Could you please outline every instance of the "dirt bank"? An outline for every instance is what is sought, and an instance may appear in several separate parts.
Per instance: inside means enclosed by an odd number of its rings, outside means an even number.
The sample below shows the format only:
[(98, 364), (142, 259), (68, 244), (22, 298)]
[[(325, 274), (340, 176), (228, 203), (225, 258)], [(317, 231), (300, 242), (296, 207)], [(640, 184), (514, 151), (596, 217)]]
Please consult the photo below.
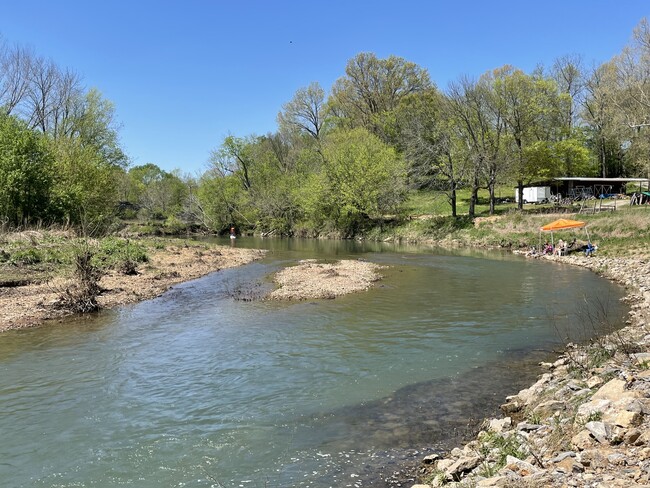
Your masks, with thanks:
[[(139, 264), (135, 275), (125, 275), (116, 270), (108, 270), (99, 283), (103, 291), (97, 299), (101, 307), (110, 309), (121, 305), (149, 299), (158, 296), (175, 284), (197, 278), (220, 269), (234, 267), (248, 263), (263, 256), (264, 251), (186, 243), (177, 245), (166, 245), (164, 249), (157, 249), (151, 252), (148, 262)], [(63, 317), (71, 313), (55, 307), (58, 297), (73, 284), (72, 280), (57, 276), (42, 283), (0, 287), (0, 332), (5, 330), (36, 326), (46, 321)]]
[(298, 265), (285, 268), (276, 274), (274, 281), (280, 286), (267, 297), (271, 299), (282, 300), (329, 299), (346, 294), (369, 289), (374, 283), (381, 279), (381, 275), (377, 271), (383, 267), (376, 264), (359, 260), (342, 260), (335, 263), (320, 263), (315, 260), (302, 260)]

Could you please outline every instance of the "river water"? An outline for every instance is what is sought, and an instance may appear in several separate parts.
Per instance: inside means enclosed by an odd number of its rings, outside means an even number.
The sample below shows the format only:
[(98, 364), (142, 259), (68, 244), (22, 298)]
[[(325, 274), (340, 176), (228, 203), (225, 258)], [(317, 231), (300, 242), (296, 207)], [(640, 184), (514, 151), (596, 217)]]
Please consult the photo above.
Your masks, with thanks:
[[(409, 476), (402, 469), (430, 452), (452, 446), (475, 427), (477, 419), (493, 413), (505, 397), (530, 384), (539, 372), (535, 363), (551, 357), (568, 335), (577, 340), (593, 331), (592, 312), (607, 309), (610, 321), (621, 321), (625, 311), (619, 302), (623, 291), (586, 270), (495, 253), (458, 252), (354, 242), (238, 239), (235, 245), (270, 249), (266, 259), (237, 269), (226, 270), (177, 286), (158, 299), (93, 316), (0, 335), (0, 487), (192, 487), (385, 486)], [(249, 299), (271, 287), (268, 276), (282, 267), (313, 256), (324, 259), (359, 258), (386, 265), (382, 282), (370, 291), (330, 300), (283, 303)]]

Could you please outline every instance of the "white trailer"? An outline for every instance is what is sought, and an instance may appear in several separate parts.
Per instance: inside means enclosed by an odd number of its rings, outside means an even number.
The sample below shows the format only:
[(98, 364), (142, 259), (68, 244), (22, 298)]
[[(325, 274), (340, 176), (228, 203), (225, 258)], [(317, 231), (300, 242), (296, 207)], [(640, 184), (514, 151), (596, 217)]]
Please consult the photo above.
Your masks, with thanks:
[[(543, 186), (541, 187), (527, 187), (523, 188), (523, 203), (544, 203), (549, 201), (551, 196), (551, 186)], [(517, 187), (515, 190), (515, 202), (519, 203), (519, 192)]]

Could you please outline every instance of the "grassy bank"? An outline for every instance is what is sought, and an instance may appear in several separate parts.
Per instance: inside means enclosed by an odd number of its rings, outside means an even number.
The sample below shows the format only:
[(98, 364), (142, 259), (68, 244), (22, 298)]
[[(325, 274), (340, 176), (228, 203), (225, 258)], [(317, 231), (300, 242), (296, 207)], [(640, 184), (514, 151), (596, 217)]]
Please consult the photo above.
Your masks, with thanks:
[(111, 236), (100, 239), (90, 239), (77, 237), (72, 231), (47, 230), (49, 231), (29, 231), (9, 233), (0, 236), (0, 283), (10, 287), (12, 282), (41, 282), (56, 276), (66, 276), (73, 273), (77, 256), (82, 252), (88, 251), (92, 256), (92, 265), (103, 270), (121, 270), (127, 273), (136, 266), (148, 262), (150, 256), (153, 251), (164, 248), (167, 244), (164, 239), (123, 239)]
[[(494, 247), (514, 249), (525, 249), (551, 238), (549, 233), (539, 233), (539, 227), (559, 218), (569, 218), (584, 221), (591, 241), (598, 244), (600, 255), (633, 255), (647, 253), (650, 245), (650, 206), (639, 206), (619, 205), (617, 210), (592, 214), (577, 214), (579, 207), (558, 209), (552, 205), (526, 205), (523, 211), (516, 209), (515, 204), (503, 204), (498, 206), (494, 215), (489, 216), (485, 205), (479, 205), (476, 219), (471, 219), (465, 215), (454, 218), (449, 215), (448, 206), (441, 197), (435, 198), (431, 194), (417, 196), (410, 201), (408, 216), (400, 221), (369, 231), (365, 238), (377, 240), (395, 240), (411, 242), (438, 242), (444, 245)], [(554, 239), (577, 240), (578, 244), (587, 243), (587, 235), (584, 229), (555, 232)], [(438, 212), (424, 213), (428, 208)], [(463, 209), (467, 199), (461, 199)]]

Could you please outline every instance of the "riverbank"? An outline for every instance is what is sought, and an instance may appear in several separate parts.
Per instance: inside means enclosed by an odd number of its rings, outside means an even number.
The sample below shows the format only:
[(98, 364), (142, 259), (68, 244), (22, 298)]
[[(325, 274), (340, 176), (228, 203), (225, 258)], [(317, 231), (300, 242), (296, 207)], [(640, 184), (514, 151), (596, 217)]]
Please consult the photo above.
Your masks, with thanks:
[(589, 258), (578, 254), (565, 257), (546, 257), (542, 258), (588, 268), (625, 287), (631, 310), (625, 327), (582, 346), (569, 345), (563, 355), (551, 364), (541, 364), (547, 370), (534, 385), (508, 398), (502, 407), (504, 417), (486, 420), (484, 427), (475, 440), (439, 459), (435, 455), (424, 459), (420, 471), (420, 487), (516, 487), (617, 487), (650, 486), (650, 329), (648, 323), (650, 315), (650, 260), (648, 256), (600, 257)]
[[(100, 308), (107, 309), (156, 297), (176, 284), (198, 278), (209, 273), (246, 264), (263, 256), (263, 251), (244, 249), (177, 240), (155, 240), (145, 248), (136, 241), (128, 244), (125, 256), (130, 256), (126, 261), (129, 265), (126, 270), (123, 264), (103, 267), (99, 281), (99, 294), (96, 298)], [(11, 251), (0, 250), (9, 257), (1, 269), (2, 285), (0, 289), (0, 331), (36, 326), (74, 314), (69, 308), (61, 307), (62, 296), (79, 285), (77, 279), (70, 268), (58, 262), (53, 266), (47, 266), (46, 249), (51, 255), (54, 248), (60, 249), (58, 239), (54, 245), (50, 236), (35, 231), (5, 238), (5, 248)], [(123, 240), (111, 242), (111, 253), (103, 253), (112, 256), (118, 251), (124, 252)], [(100, 253), (103, 243), (91, 242), (86, 245), (94, 252)], [(12, 256), (32, 256), (32, 263), (15, 260), (11, 261)], [(20, 245), (11, 247), (9, 239), (18, 240)], [(73, 240), (73, 236), (63, 236), (62, 240)], [(22, 246), (21, 238), (32, 247)], [(142, 256), (138, 261), (135, 256)]]

